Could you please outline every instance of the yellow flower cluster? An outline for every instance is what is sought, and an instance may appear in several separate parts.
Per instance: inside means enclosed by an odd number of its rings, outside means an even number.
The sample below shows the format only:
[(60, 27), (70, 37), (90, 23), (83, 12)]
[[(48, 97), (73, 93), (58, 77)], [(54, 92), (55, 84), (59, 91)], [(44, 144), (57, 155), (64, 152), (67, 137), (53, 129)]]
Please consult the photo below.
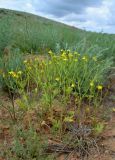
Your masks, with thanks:
[(13, 71), (9, 71), (11, 72), (8, 72), (10, 76), (14, 78), (18, 78), (22, 75), (22, 71), (18, 71), (17, 73)]
[(15, 73), (17, 72), (11, 71), (10, 70), (9, 75), (11, 75), (11, 77), (15, 78), (19, 78), (18, 74)]
[(98, 90), (102, 90), (103, 88), (103, 86), (102, 85), (98, 85), (97, 88)]
[(63, 51), (61, 55), (62, 59), (65, 61), (67, 61), (68, 60), (67, 55), (65, 51)]
[(33, 64), (32, 60), (27, 60), (29, 61), (25, 60), (23, 61), (24, 65), (25, 63), (26, 69), (30, 71), (32, 69), (31, 65)]
[[(103, 86), (101, 85), (97, 85), (97, 89), (100, 90), (104, 89), (103, 88)], [(94, 87), (94, 85), (95, 85), (93, 81), (90, 82), (90, 87)]]
[(83, 56), (82, 59), (83, 60), (86, 62), (88, 61), (88, 58), (85, 56)]
[[(72, 52), (69, 50), (61, 50), (60, 54), (61, 52), (61, 55), (55, 55), (51, 50), (48, 52), (52, 59), (53, 57), (53, 60), (60, 60), (60, 59), (64, 61), (73, 60), (74, 62), (78, 62), (80, 54), (77, 52)], [(83, 56), (83, 58), (86, 62), (87, 60), (85, 56), (85, 60)], [(49, 64), (50, 64), (50, 63), (49, 62)]]

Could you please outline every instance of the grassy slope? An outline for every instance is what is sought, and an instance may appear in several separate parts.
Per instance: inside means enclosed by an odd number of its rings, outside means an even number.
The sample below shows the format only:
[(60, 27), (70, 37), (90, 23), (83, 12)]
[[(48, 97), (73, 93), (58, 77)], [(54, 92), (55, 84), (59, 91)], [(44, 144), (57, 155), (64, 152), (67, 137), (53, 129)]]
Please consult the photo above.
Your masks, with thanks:
[[(20, 12), (4, 10), (0, 10), (0, 48), (1, 54), (5, 47), (19, 48), (23, 51), (31, 51), (31, 49), (34, 51), (38, 50), (43, 51), (50, 48), (56, 50), (56, 43), (58, 43), (57, 48), (61, 48), (65, 47), (70, 48), (76, 48), (81, 53), (87, 52), (92, 53), (98, 53), (104, 50), (103, 52), (108, 55), (114, 55), (115, 49), (115, 35), (99, 34), (95, 33), (87, 32), (59, 23), (43, 18), (29, 14)], [(5, 101), (5, 107), (3, 110), (4, 115), (1, 114), (3, 126), (2, 130), (4, 131), (4, 127), (8, 122), (8, 127), (6, 128), (6, 132), (3, 132), (2, 140), (3, 150), (2, 148), (3, 154), (2, 152), (4, 158), (12, 159), (13, 154), (15, 159), (19, 159), (20, 155), (22, 155), (23, 159), (32, 159), (32, 158), (37, 159), (42, 159), (34, 156), (41, 154), (41, 144), (39, 143), (38, 134), (30, 128), (28, 128), (28, 131), (23, 130), (24, 120), (25, 119), (26, 125), (30, 124), (30, 120), (32, 125), (37, 123), (37, 128), (39, 131), (39, 122), (45, 122), (44, 119), (40, 121), (34, 122), (34, 121), (36, 118), (34, 114), (35, 119), (29, 119), (34, 116), (33, 115), (26, 113), (22, 111), (24, 114), (17, 112), (16, 115), (21, 117), (20, 113), (25, 117), (18, 123), (15, 125), (11, 125), (10, 117), (6, 116), (7, 115), (6, 108), (7, 106), (9, 111), (13, 109), (9, 108), (12, 107), (6, 99), (6, 95), (3, 99), (3, 95), (0, 95), (1, 100)], [(9, 58), (9, 62), (13, 62), (14, 68), (17, 69), (20, 69), (14, 66), (17, 64), (20, 68), (20, 63), (22, 63), (22, 60), (18, 61), (21, 55), (16, 55), (12, 57), (14, 58)], [(72, 67), (75, 72), (80, 69), (80, 75), (85, 75), (87, 80), (89, 77), (86, 71), (90, 74), (90, 70), (84, 70), (88, 67), (78, 67), (75, 71), (73, 66)], [(39, 120), (38, 115), (43, 115), (40, 112), (39, 108), (37, 112), (37, 120)], [(72, 77), (70, 73), (75, 73), (73, 72), (64, 72), (70, 74), (69, 78), (71, 81)], [(30, 106), (35, 104), (31, 98), (31, 104), (27, 102)], [(11, 145), (9, 142), (9, 137), (13, 137)], [(39, 74), (32, 75), (31, 77), (37, 76), (35, 77), (38, 79)], [(21, 104), (27, 105), (22, 98)], [(12, 63), (10, 63), (6, 69), (9, 69), (10, 64), (12, 69)], [(56, 67), (52, 67), (53, 71), (46, 74), (51, 73), (52, 74), (55, 68)], [(18, 142), (18, 140), (24, 140), (23, 143)], [(100, 72), (94, 72), (94, 74), (100, 74)], [(100, 116), (100, 112), (96, 116), (96, 117)], [(105, 117), (105, 108), (103, 114)], [(53, 83), (49, 84), (54, 87)], [(64, 63), (60, 62), (60, 66)], [(78, 78), (83, 78), (80, 76), (78, 76)], [(50, 115), (50, 111), (48, 111), (49, 116)], [(106, 63), (103, 64), (107, 67)], [(2, 64), (2, 58), (0, 64)], [(83, 79), (81, 83), (84, 83)], [(49, 90), (47, 94), (49, 96)], [(70, 141), (71, 137), (68, 137)], [(67, 71), (69, 70), (64, 67)], [(6, 75), (6, 80), (8, 80), (7, 77)], [(45, 140), (44, 137), (41, 139)], [(58, 74), (56, 71), (54, 73)], [(43, 160), (45, 158), (42, 156)], [(45, 105), (44, 108), (48, 105)], [(53, 120), (51, 123), (53, 124)], [(31, 114), (31, 107), (30, 112)], [(47, 160), (49, 159), (46, 157)], [(7, 65), (4, 66), (7, 67)], [(103, 70), (103, 65), (102, 68)], [(38, 106), (38, 101), (37, 104)], [(113, 103), (112, 106), (113, 108)], [(4, 111), (5, 108), (5, 113)], [(89, 119), (88, 122), (89, 124)], [(57, 128), (56, 131), (57, 133)], [(76, 141), (75, 144), (76, 146)], [(96, 155), (97, 157), (97, 152)]]
[(115, 49), (115, 35), (111, 35), (99, 33), (96, 33), (88, 32), (72, 27), (44, 18), (30, 14), (22, 12), (8, 10), (4, 9), (0, 9), (0, 53), (1, 51), (1, 54), (5, 47), (9, 47), (11, 46), (14, 48), (19, 48), (23, 51), (41, 51), (43, 52), (50, 49), (57, 50), (55, 49), (66, 48), (70, 48), (74, 49), (77, 48), (77, 49), (80, 53), (87, 52), (94, 53), (99, 52), (103, 50), (104, 54), (114, 55)]

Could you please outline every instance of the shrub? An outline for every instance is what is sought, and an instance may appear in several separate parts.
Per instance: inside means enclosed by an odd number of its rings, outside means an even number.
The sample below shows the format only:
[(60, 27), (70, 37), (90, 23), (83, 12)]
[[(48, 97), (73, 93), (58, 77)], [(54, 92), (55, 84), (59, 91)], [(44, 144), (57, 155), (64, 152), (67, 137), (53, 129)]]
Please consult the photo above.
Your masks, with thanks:
[(20, 52), (15, 53), (15, 52), (8, 55), (6, 55), (0, 59), (1, 71), (0, 77), (1, 81), (1, 84), (4, 89), (14, 92), (15, 90), (16, 92), (17, 86), (15, 81), (17, 77), (18, 79), (18, 76), (20, 76), (22, 71), (24, 68), (23, 62), (23, 58), (22, 54), (18, 53)]
[(22, 97), (26, 97), (26, 101), (27, 100), (32, 97), (33, 92), (38, 98), (40, 104), (47, 106), (43, 110), (47, 109), (52, 110), (53, 102), (57, 99), (66, 105), (71, 101), (71, 97), (74, 97), (75, 104), (78, 106), (78, 113), (80, 109), (84, 102), (97, 107), (102, 100), (102, 91), (104, 87), (105, 76), (110, 67), (112, 63), (111, 58), (103, 60), (100, 56), (84, 54), (81, 55), (77, 52), (72, 52), (69, 50), (61, 50), (59, 54), (55, 55), (52, 51), (49, 52), (49, 56), (45, 58), (39, 59), (39, 57), (32, 58), (22, 61), (22, 56), (18, 56), (10, 57), (5, 67), (6, 67), (5, 76), (3, 75), (3, 81), (7, 88), (11, 90), (15, 93), (15, 92), (19, 93)]

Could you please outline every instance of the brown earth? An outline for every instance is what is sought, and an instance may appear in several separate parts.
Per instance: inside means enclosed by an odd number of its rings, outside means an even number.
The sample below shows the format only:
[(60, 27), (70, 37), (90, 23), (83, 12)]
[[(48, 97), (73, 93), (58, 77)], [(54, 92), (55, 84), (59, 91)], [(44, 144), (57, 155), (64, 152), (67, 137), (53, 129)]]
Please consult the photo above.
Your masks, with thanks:
[[(99, 151), (100, 149), (99, 153), (98, 153), (93, 150), (93, 154), (92, 152), (91, 154), (88, 158), (84, 158), (84, 160), (115, 160), (115, 73), (114, 75), (115, 71), (115, 67), (114, 69), (114, 73), (112, 70), (112, 73), (109, 78), (110, 83), (111, 85), (110, 92), (111, 92), (107, 99), (105, 100), (103, 105), (108, 109), (109, 108), (113, 108), (113, 113), (110, 115), (109, 120), (107, 123), (106, 128), (101, 136), (101, 139), (99, 143)], [(68, 156), (64, 154), (61, 154), (58, 159), (59, 160), (82, 160), (79, 157), (75, 156), (72, 154), (67, 158), (64, 158)]]
[[(108, 107), (113, 108), (114, 106), (114, 109), (110, 119), (107, 123), (106, 128), (101, 136), (101, 139), (99, 143), (99, 149), (100, 149), (99, 153), (98, 153), (94, 151), (92, 155), (87, 158), (84, 158), (84, 160), (115, 160), (115, 101), (114, 96), (115, 98), (115, 91), (114, 87), (112, 89), (111, 95), (104, 103), (105, 106)], [(10, 123), (8, 119), (10, 119), (10, 115), (8, 113), (7, 109), (3, 108), (5, 109), (0, 108), (0, 152), (2, 152), (2, 150), (1, 145), (5, 142), (10, 145), (10, 144), (12, 140), (11, 128)], [(71, 152), (71, 155), (70, 153), (67, 159), (67, 154), (62, 154), (58, 156), (58, 160), (80, 160), (79, 156), (74, 156)], [(1, 99), (4, 103), (4, 106), (6, 106), (10, 105), (10, 102), (8, 97), (5, 93), (4, 95), (1, 91), (0, 96), (0, 101)], [(0, 158), (0, 160), (7, 160), (5, 159), (4, 159)], [(112, 85), (113, 86), (115, 85), (113, 82)], [(115, 77), (111, 77), (114, 79)]]

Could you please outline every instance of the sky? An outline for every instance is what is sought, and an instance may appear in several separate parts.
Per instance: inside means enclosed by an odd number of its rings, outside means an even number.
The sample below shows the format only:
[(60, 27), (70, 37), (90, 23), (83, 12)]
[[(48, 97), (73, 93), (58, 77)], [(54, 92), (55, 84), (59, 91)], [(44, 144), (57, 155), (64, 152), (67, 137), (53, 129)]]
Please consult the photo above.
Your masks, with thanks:
[(90, 31), (102, 32), (107, 33), (115, 33), (115, 0), (0, 0), (0, 8), (12, 9), (13, 10), (23, 11), (31, 13), (61, 22), (62, 22), (71, 26), (73, 26)]

